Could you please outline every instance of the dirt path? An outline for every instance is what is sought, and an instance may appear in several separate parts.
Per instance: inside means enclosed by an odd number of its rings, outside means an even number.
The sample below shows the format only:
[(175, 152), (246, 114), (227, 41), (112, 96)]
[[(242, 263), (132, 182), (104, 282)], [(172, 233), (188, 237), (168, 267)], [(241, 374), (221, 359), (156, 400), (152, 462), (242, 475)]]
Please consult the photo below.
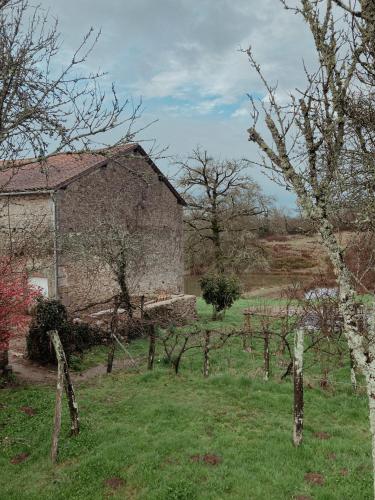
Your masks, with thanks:
[[(24, 358), (17, 356), (14, 352), (10, 352), (10, 364), (12, 367), (13, 372), (19, 381), (31, 384), (37, 384), (54, 385), (56, 382), (56, 371), (54, 368), (49, 366), (45, 367)], [(73, 382), (84, 382), (99, 376), (106, 374), (106, 364), (101, 364), (88, 369), (80, 373), (71, 372)], [(113, 371), (123, 370), (133, 366), (128, 360), (114, 360)]]
[[(55, 385), (56, 381), (56, 368), (52, 366), (42, 366), (35, 362), (29, 360), (25, 358), (26, 346), (25, 336), (21, 334), (12, 339), (10, 346), (9, 357), (9, 362), (12, 367), (13, 372), (19, 381), (31, 384)], [(73, 382), (84, 382), (99, 376), (106, 374), (106, 364), (101, 364), (88, 369), (80, 373), (72, 372)], [(123, 370), (134, 366), (131, 361), (122, 359), (118, 360), (115, 359), (113, 366), (113, 371)], [(135, 360), (139, 362), (143, 360)]]

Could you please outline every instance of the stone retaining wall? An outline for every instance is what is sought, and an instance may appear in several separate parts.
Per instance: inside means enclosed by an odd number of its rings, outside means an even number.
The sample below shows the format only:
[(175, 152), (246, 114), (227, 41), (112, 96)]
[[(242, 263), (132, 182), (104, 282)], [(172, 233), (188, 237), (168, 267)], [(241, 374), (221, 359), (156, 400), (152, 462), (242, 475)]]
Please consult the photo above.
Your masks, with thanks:
[(192, 322), (197, 319), (196, 302), (196, 296), (192, 295), (177, 295), (179, 296), (174, 296), (168, 300), (160, 301), (145, 305), (144, 310), (145, 318), (153, 320), (162, 326), (166, 326), (170, 325), (181, 326)]

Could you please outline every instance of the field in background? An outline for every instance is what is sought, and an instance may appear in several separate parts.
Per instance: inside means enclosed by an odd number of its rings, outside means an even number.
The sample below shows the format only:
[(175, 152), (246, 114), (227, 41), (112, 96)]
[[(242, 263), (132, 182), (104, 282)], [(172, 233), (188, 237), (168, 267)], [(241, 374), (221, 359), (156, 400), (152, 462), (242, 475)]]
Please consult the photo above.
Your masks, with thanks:
[[(139, 373), (134, 371), (119, 372), (78, 385), (77, 394), (81, 412), (82, 431), (77, 438), (68, 438), (68, 412), (64, 409), (59, 465), (54, 468), (48, 462), (54, 403), (54, 389), (47, 387), (20, 387), (1, 391), (0, 416), (0, 497), (9, 500), (77, 499), (204, 500), (224, 499), (279, 500), (288, 499), (343, 500), (372, 498), (372, 468), (366, 397), (362, 387), (356, 396), (351, 391), (348, 364), (344, 362), (331, 372), (329, 386), (324, 391), (319, 384), (319, 364), (306, 359), (305, 441), (301, 448), (294, 449), (291, 442), (292, 416), (292, 385), (290, 380), (279, 381), (286, 364), (282, 359), (272, 356), (272, 379), (268, 382), (262, 381), (262, 346), (259, 340), (253, 353), (243, 351), (240, 340), (233, 340), (224, 349), (212, 353), (212, 375), (207, 379), (202, 378), (202, 353), (194, 350), (182, 362), (181, 373), (177, 378), (163, 359), (162, 350), (158, 351), (155, 372), (147, 372), (143, 364)], [(227, 314), (224, 323), (210, 321), (211, 309), (199, 300), (200, 326), (209, 328), (242, 325), (242, 310), (257, 301), (241, 299)], [(130, 344), (130, 350), (135, 357), (144, 358), (148, 345), (142, 340)], [(280, 302), (269, 300), (270, 305)]]
[[(307, 236), (295, 235), (291, 236), (270, 236), (260, 240), (264, 245), (268, 255), (269, 269), (262, 272), (243, 273), (240, 277), (243, 285), (244, 292), (247, 296), (278, 297), (282, 288), (293, 283), (297, 282), (305, 286), (322, 274), (332, 281), (333, 275), (329, 261), (324, 249), (321, 245), (319, 235)], [(199, 296), (201, 292), (199, 285), (199, 276), (185, 276), (185, 292)], [(352, 233), (344, 232), (338, 235), (343, 245), (347, 243)]]

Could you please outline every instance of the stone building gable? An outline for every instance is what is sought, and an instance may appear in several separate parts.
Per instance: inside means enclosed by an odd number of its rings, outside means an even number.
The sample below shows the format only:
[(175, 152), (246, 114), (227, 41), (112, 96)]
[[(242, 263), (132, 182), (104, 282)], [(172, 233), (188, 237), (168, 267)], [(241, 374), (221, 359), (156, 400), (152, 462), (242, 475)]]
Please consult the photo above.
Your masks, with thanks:
[[(148, 294), (162, 291), (170, 293), (181, 293), (183, 289), (183, 226), (182, 215), (183, 207), (180, 201), (143, 155), (124, 155), (76, 180), (57, 193), (57, 224), (59, 235), (63, 238), (70, 233), (84, 233), (87, 228), (92, 229), (98, 221), (110, 216), (118, 225), (138, 234), (142, 242), (142, 249), (137, 270), (133, 270), (131, 287), (134, 294)], [(96, 271), (94, 266), (90, 269), (70, 257), (67, 252), (62, 252), (59, 258), (58, 275), (60, 296), (67, 305), (88, 303), (99, 299), (104, 300), (112, 295), (115, 286), (111, 273), (107, 270)]]
[[(35, 169), (39, 168), (37, 164), (25, 167), (17, 181), (17, 175), (0, 190), (0, 218), (4, 217), (5, 225), (13, 224), (16, 219), (23, 225), (29, 225), (28, 218), (31, 214), (35, 219), (35, 226), (39, 226), (41, 219), (47, 226), (51, 244), (47, 254), (31, 259), (39, 268), (33, 270), (32, 276), (48, 279), (49, 295), (61, 298), (67, 306), (78, 307), (88, 302), (105, 300), (114, 293), (114, 281), (108, 269), (99, 269), (95, 274), (86, 262), (79, 262), (68, 253), (62, 243), (70, 234), (77, 234), (95, 226), (104, 214), (112, 213), (117, 225), (137, 234), (142, 243), (142, 254), (132, 272), (131, 290), (133, 294), (178, 293), (183, 292), (183, 228), (182, 213), (185, 202), (139, 145), (132, 145), (131, 150), (121, 151), (110, 159), (87, 158), (86, 165), (74, 155), (64, 155), (54, 158), (47, 184)], [(67, 160), (74, 161), (67, 167)], [(2, 210), (8, 205), (8, 212)]]

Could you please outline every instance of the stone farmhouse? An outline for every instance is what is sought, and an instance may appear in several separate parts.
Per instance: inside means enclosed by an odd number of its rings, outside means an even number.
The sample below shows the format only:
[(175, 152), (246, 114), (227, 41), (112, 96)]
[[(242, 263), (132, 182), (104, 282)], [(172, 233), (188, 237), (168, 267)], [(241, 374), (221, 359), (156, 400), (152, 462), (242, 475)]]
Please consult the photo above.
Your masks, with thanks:
[(98, 266), (95, 272), (81, 260), (74, 257), (61, 242), (73, 234), (80, 235), (88, 228), (95, 232), (96, 224), (105, 217), (115, 219), (117, 227), (140, 235), (143, 243), (139, 250), (139, 258), (132, 268), (131, 293), (139, 295), (165, 294), (176, 295), (183, 293), (183, 208), (186, 203), (139, 144), (131, 144), (118, 149), (115, 154), (85, 153), (80, 154), (64, 153), (49, 158), (41, 164), (36, 162), (21, 166), (17, 169), (8, 169), (0, 171), (0, 252), (11, 250), (18, 260), (25, 260), (31, 282), (41, 287), (46, 296), (59, 299), (69, 308), (74, 309), (92, 302), (106, 301), (112, 295), (115, 285), (114, 278), (107, 268)]

